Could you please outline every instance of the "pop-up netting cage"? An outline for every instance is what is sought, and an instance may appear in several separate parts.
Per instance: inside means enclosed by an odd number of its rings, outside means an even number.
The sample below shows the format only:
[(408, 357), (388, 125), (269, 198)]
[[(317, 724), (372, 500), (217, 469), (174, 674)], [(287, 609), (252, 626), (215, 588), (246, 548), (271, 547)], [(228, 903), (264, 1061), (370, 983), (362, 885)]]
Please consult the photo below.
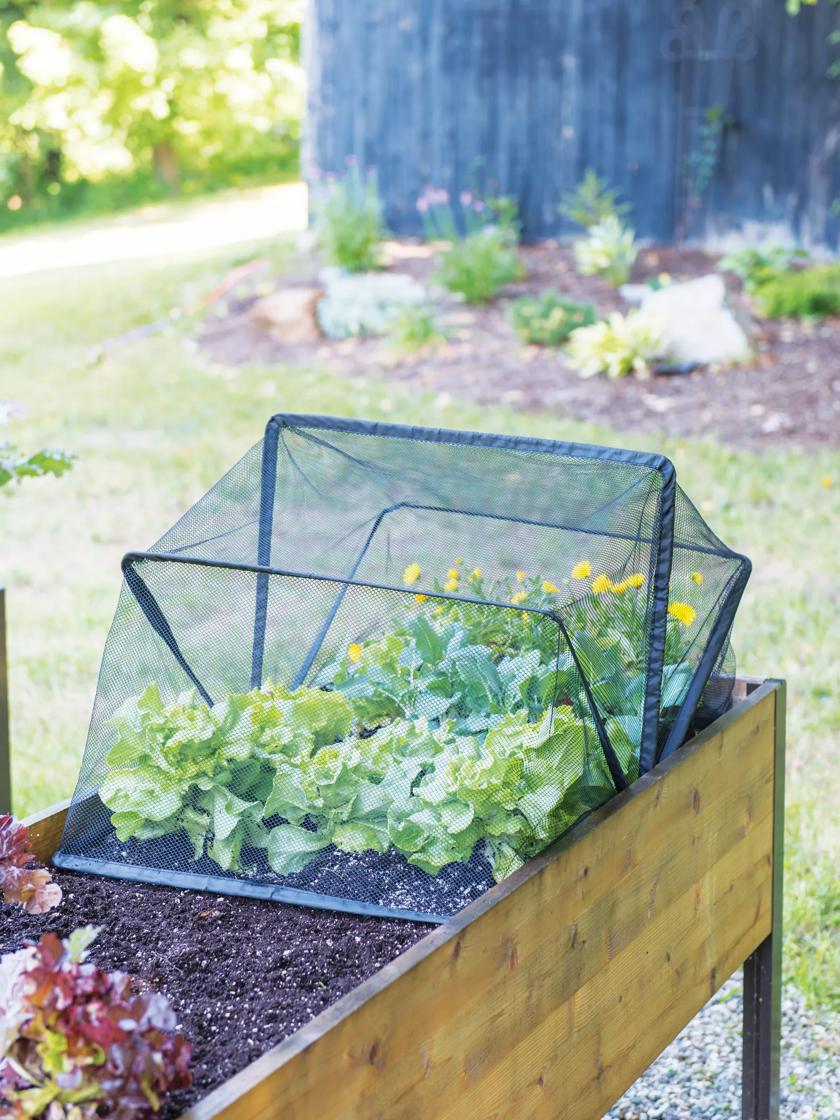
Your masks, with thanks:
[(721, 544), (676, 484), (673, 466), (663, 456), (549, 441), (292, 415), (272, 418), (261, 441), (149, 551), (125, 556), (121, 597), (105, 650), (86, 751), (56, 864), (100, 874), (347, 910), (437, 920), (451, 914), (548, 845), (587, 813), (636, 779), (729, 705), (734, 673), (728, 637), (750, 563)]

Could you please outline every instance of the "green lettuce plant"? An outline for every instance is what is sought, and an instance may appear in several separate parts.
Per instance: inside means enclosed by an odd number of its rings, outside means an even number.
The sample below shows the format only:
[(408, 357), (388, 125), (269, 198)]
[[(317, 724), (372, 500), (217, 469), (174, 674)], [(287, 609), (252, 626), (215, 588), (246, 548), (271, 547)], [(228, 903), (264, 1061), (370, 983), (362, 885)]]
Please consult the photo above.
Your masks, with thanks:
[[(559, 589), (552, 582), (523, 572), (489, 583), (478, 568), (468, 571), (457, 563), (427, 591), (405, 596), (412, 608), (386, 632), (355, 641), (320, 669), (313, 685), (290, 690), (271, 682), (208, 708), (192, 690), (166, 704), (155, 684), (122, 705), (112, 718), (115, 741), (107, 757), (109, 771), (98, 793), (122, 842), (186, 833), (197, 859), (207, 856), (224, 870), (250, 874), (262, 858), (281, 877), (301, 871), (324, 850), (394, 852), (431, 874), (480, 850), (499, 880), (615, 791), (590, 718), (580, 676), (582, 667), (624, 774), (635, 776), (644, 694), (644, 665), (633, 660), (643, 611), (645, 575), (634, 572), (617, 582), (582, 561), (568, 576), (575, 593), (565, 614), (578, 661), (559, 639), (557, 624), (548, 616)], [(694, 615), (689, 603), (673, 604), (665, 676), (677, 692), (687, 686), (678, 671)], [(403, 580), (409, 588), (422, 577), (418, 564), (408, 565)]]

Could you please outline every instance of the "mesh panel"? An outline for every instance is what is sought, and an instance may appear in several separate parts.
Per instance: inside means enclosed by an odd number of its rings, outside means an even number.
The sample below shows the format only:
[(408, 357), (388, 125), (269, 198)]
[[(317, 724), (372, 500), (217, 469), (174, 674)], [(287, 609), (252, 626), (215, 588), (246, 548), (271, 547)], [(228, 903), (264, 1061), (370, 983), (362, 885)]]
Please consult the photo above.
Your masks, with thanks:
[(671, 465), (661, 457), (599, 448), (300, 417), (273, 418), (262, 441), (148, 552), (128, 555), (118, 610), (106, 647), (82, 769), (56, 863), (81, 870), (318, 905), (439, 920), (456, 911), (545, 847), (728, 705), (734, 671), (728, 633), (750, 566), (715, 537), (676, 486)]

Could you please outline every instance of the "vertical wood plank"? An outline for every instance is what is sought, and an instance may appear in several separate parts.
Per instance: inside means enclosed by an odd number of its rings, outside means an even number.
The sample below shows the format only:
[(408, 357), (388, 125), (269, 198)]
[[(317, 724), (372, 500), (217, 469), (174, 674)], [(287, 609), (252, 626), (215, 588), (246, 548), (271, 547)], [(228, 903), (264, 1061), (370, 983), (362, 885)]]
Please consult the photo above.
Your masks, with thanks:
[[(306, 38), (309, 87), (305, 166), (339, 173), (350, 153), (378, 169), (390, 226), (399, 233), (416, 233), (421, 229), (414, 202), (428, 182), (447, 187), (453, 195), (475, 188), (518, 196), (528, 238), (569, 233), (556, 211), (557, 201), (591, 166), (630, 197), (639, 236), (662, 240), (673, 237), (680, 223), (686, 157), (699, 146), (698, 125), (704, 112), (718, 102), (735, 123), (725, 134), (712, 180), (692, 221), (692, 232), (715, 238), (754, 222), (813, 244), (837, 245), (838, 223), (830, 204), (840, 193), (840, 82), (826, 76), (833, 53), (826, 40), (839, 19), (834, 4), (808, 6), (791, 19), (780, 0), (703, 0), (695, 4), (697, 56), (678, 62), (663, 55), (663, 40), (685, 6), (681, 0), (403, 0), (310, 0)], [(728, 46), (718, 28), (733, 7), (752, 16), (758, 48), (748, 60), (715, 57)]]

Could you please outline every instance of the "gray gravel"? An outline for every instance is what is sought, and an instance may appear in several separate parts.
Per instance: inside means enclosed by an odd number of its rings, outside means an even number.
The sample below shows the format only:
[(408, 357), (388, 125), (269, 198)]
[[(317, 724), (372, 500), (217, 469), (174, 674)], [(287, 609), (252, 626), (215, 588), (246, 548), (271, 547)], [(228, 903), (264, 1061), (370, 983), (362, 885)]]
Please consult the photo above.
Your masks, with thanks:
[[(742, 994), (740, 974), (729, 981), (610, 1112), (605, 1120), (732, 1120), (740, 1117), (741, 1034)], [(840, 1120), (840, 1015), (824, 1011), (809, 1011), (800, 992), (787, 986), (783, 1001), (781, 1120)]]

